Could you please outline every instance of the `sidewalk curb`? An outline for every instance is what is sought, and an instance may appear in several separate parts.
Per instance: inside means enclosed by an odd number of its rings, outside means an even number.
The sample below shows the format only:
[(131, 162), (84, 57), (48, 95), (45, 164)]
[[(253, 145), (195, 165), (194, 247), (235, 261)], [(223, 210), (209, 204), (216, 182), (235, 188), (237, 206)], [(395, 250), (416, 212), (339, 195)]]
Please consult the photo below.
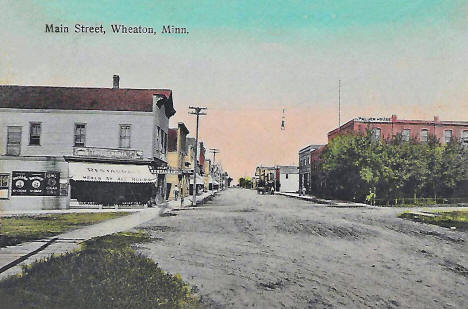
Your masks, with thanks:
[(329, 200), (317, 198), (313, 196), (302, 196), (291, 194), (292, 193), (275, 192), (275, 194), (307, 201), (312, 202), (319, 204), (329, 205), (327, 207), (346, 208), (369, 207), (375, 207), (373, 206), (361, 203), (347, 202)]
[(24, 255), (9, 263), (5, 265), (0, 268), (0, 274), (13, 267), (28, 259), (30, 257), (34, 255), (43, 250), (54, 242), (58, 240), (58, 237), (54, 237), (48, 241), (44, 244), (38, 248)]

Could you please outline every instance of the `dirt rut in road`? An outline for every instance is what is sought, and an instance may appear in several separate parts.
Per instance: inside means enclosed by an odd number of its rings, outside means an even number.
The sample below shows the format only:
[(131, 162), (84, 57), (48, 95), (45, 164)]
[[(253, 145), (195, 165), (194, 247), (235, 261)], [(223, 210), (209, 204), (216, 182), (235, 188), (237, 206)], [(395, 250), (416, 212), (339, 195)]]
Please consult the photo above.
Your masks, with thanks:
[(468, 298), (466, 269), (468, 249), (465, 242), (466, 234), (441, 228), (403, 220), (396, 217), (400, 209), (333, 208), (279, 196), (260, 196), (249, 190), (231, 189), (204, 206), (194, 209), (179, 211), (177, 216), (156, 219), (141, 226), (158, 239), (151, 243), (140, 245), (139, 251), (155, 260), (164, 269), (172, 273), (178, 273), (196, 288), (208, 308), (452, 308), (463, 308)]

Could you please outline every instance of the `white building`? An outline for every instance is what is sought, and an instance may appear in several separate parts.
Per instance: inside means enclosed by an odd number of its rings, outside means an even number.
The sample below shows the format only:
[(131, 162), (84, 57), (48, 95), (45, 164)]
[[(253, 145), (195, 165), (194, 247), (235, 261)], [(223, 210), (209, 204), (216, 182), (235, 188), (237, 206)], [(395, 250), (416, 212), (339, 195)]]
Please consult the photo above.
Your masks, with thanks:
[(279, 191), (282, 192), (299, 192), (299, 170), (297, 166), (276, 166), (278, 172), (279, 170)]
[(70, 202), (104, 204), (143, 203), (152, 197), (159, 201), (165, 198), (165, 175), (163, 170), (167, 163), (167, 137), (169, 118), (175, 114), (171, 89), (119, 89), (119, 77), (114, 75), (114, 88), (49, 87), (37, 86), (0, 86), (0, 209), (50, 209), (69, 208)]

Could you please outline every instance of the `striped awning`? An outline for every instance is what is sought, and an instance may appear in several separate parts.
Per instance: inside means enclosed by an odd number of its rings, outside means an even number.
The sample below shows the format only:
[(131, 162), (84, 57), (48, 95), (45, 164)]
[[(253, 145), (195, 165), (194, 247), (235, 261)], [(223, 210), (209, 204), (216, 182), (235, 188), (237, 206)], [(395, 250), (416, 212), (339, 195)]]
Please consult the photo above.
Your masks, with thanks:
[(78, 162), (69, 162), (69, 175), (71, 180), (79, 181), (102, 182), (133, 183), (151, 183), (157, 180), (156, 176), (150, 172), (148, 165), (112, 164), (100, 163)]

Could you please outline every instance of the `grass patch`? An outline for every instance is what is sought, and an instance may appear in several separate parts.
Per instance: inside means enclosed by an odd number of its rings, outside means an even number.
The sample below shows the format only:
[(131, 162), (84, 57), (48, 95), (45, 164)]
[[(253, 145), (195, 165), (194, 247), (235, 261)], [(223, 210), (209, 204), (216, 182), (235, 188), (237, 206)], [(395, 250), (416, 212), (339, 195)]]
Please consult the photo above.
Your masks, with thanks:
[(102, 221), (119, 217), (130, 214), (129, 212), (107, 212), (103, 213), (80, 213), (58, 214), (52, 214), (33, 216), (24, 216), (4, 217), (0, 218), (0, 247), (19, 244), (20, 243), (49, 237), (57, 235), (69, 230), (82, 226), (94, 224)]
[(203, 308), (198, 300), (193, 294), (188, 285), (177, 275), (172, 275), (163, 271), (152, 260), (134, 252), (130, 244), (148, 241), (150, 238), (146, 233), (118, 233), (86, 241), (79, 251), (59, 256), (53, 256), (23, 268), (23, 273), (18, 277), (12, 277), (0, 282), (0, 296), (3, 308), (110, 308), (114, 309), (123, 308)]
[(468, 230), (468, 210), (460, 210), (458, 211), (431, 211), (430, 213), (436, 215), (433, 217), (420, 215), (409, 212), (403, 213), (399, 215), (400, 218), (409, 219), (413, 221), (420, 222), (437, 225), (443, 227), (450, 228), (455, 226), (457, 230), (466, 231)]

